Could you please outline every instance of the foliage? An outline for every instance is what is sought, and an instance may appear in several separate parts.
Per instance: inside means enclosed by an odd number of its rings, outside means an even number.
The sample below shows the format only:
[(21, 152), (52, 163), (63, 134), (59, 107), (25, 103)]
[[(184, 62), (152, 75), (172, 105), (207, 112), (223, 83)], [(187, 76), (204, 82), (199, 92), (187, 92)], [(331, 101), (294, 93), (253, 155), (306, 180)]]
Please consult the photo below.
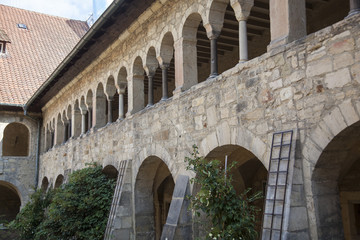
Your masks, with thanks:
[(232, 183), (232, 177), (229, 173), (236, 163), (231, 164), (227, 170), (227, 175), (225, 178), (225, 170), (219, 160), (206, 160), (202, 157), (198, 156), (197, 146), (193, 146), (192, 158), (186, 158), (185, 161), (188, 164), (187, 169), (196, 173), (196, 177), (191, 179), (192, 183), (196, 183), (200, 185), (200, 191), (195, 195), (190, 197), (192, 210), (198, 217), (203, 212), (211, 220), (212, 226), (207, 236), (207, 239), (241, 239), (248, 240), (257, 239), (257, 233), (255, 229), (255, 217), (258, 210), (252, 203), (261, 198), (261, 193), (257, 193), (248, 197), (250, 189), (245, 190), (242, 194), (237, 195)]
[(45, 217), (45, 209), (49, 206), (54, 194), (54, 190), (49, 190), (47, 193), (41, 190), (37, 190), (30, 196), (30, 200), (21, 210), (14, 221), (9, 224), (10, 229), (17, 231), (20, 239), (34, 239), (36, 231), (39, 231), (39, 225), (44, 221)]
[[(25, 239), (44, 240), (92, 240), (103, 239), (114, 190), (115, 186), (115, 179), (108, 179), (102, 172), (101, 166), (95, 165), (73, 172), (69, 177), (69, 181), (60, 188), (56, 189), (55, 193), (51, 202), (46, 211), (45, 219), (38, 219), (37, 223), (40, 222), (37, 228), (33, 228), (34, 234)], [(20, 215), (19, 219), (35, 214), (35, 211), (30, 210)]]

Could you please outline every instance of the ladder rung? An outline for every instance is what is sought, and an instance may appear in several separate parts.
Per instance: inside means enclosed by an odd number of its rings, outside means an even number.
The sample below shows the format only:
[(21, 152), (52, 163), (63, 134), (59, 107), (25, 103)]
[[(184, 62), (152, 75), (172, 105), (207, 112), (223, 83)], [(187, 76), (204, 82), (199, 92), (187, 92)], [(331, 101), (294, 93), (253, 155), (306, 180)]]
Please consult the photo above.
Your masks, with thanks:
[(271, 173), (288, 173), (288, 171), (270, 171), (272, 172), (268, 172)]
[(286, 200), (282, 199), (264, 199), (267, 201), (276, 201), (280, 202), (280, 201), (284, 202)]
[(285, 144), (281, 144), (273, 145), (273, 147), (280, 147), (285, 146), (289, 146), (292, 144), (288, 143), (283, 143)]

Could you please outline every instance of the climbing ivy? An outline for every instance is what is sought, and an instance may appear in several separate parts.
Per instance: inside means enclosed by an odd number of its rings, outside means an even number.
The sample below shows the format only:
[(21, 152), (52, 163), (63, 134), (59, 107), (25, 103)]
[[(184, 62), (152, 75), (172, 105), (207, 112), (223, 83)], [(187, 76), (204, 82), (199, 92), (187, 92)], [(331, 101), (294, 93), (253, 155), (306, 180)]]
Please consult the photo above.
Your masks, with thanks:
[[(69, 181), (56, 190), (51, 202), (45, 209), (45, 217), (37, 227), (33, 229), (34, 232), (32, 236), (28, 235), (25, 239), (44, 240), (92, 240), (103, 239), (114, 190), (115, 186), (115, 179), (109, 179), (103, 174), (101, 166), (97, 165), (93, 165), (86, 168), (73, 172), (69, 177)], [(17, 229), (22, 230), (22, 219), (26, 216), (35, 214), (35, 212), (28, 213), (21, 211), (16, 221)]]
[(198, 193), (190, 197), (191, 203), (190, 207), (198, 218), (203, 212), (207, 218), (211, 220), (211, 226), (205, 239), (219, 239), (228, 240), (239, 239), (250, 240), (257, 239), (258, 235), (255, 229), (255, 217), (258, 210), (252, 203), (262, 197), (260, 192), (252, 195), (249, 194), (250, 189), (245, 190), (244, 192), (238, 195), (235, 190), (232, 184), (232, 177), (229, 173), (236, 163), (234, 161), (227, 169), (227, 175), (225, 178), (225, 170), (219, 160), (207, 160), (199, 156), (197, 147), (193, 145), (193, 150), (192, 157), (188, 157), (184, 160), (187, 164), (187, 169), (196, 173), (196, 177), (191, 179), (191, 182), (199, 185), (200, 189)]

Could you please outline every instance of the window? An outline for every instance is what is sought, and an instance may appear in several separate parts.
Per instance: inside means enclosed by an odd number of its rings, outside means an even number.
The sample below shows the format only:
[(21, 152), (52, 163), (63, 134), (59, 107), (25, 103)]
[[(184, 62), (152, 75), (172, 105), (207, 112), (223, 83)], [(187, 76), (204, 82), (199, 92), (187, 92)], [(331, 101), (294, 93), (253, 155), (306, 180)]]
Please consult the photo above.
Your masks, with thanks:
[(28, 128), (24, 125), (20, 123), (13, 122), (13, 123), (8, 124), (4, 130), (2, 148), (3, 146), (3, 156), (28, 156), (29, 150), (29, 132)]
[(27, 28), (26, 24), (20, 23), (17, 24), (18, 28), (27, 29)]

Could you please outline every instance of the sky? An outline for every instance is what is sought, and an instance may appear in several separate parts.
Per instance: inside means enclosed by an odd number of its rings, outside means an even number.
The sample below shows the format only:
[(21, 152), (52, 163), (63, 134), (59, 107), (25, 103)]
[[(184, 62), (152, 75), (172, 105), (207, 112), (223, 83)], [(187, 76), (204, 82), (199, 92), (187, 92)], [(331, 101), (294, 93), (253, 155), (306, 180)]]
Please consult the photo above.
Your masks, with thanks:
[[(0, 0), (0, 4), (11, 6), (15, 7), (47, 14), (57, 16), (79, 20), (87, 20), (93, 11), (93, 0), (32, 0)], [(109, 6), (112, 0), (96, 0), (99, 5), (105, 5), (102, 10), (100, 6), (98, 9), (98, 13), (100, 10), (100, 14), (104, 11), (107, 6)]]

